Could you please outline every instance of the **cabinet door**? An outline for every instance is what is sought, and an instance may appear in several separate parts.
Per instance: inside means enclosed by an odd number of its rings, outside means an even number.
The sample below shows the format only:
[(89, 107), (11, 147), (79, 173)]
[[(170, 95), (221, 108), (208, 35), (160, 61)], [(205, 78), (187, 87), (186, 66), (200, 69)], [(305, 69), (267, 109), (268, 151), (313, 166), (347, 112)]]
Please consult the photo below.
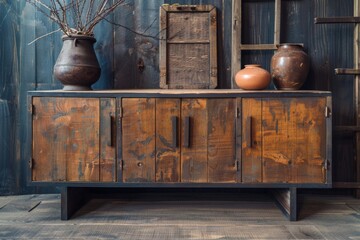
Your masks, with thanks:
[(208, 182), (208, 160), (207, 156), (208, 136), (207, 99), (183, 99), (181, 109), (182, 120), (181, 129), (182, 146), (181, 153), (181, 182)]
[(278, 99), (243, 99), (243, 177), (243, 182), (286, 183), (325, 183), (326, 179), (326, 171), (323, 166), (326, 159), (326, 125), (325, 116), (326, 98), (280, 98)]
[(156, 182), (180, 182), (180, 136), (179, 132), (180, 128), (180, 115), (181, 99), (175, 99), (157, 98), (156, 101)]
[(238, 170), (237, 160), (235, 155), (236, 151), (235, 137), (236, 137), (236, 99), (208, 99), (207, 103), (208, 117), (208, 127), (207, 125), (208, 133), (208, 182), (212, 183), (221, 182), (236, 182), (240, 177), (240, 173)]
[(123, 165), (122, 178), (123, 182), (155, 182), (155, 98), (123, 98), (122, 103), (122, 151)]
[(235, 182), (237, 178), (237, 172), (235, 152), (236, 114), (236, 99), (172, 99), (160, 98), (156, 99), (140, 98), (127, 98), (122, 100), (123, 115), (122, 124), (123, 182)]
[[(107, 118), (110, 125), (110, 112), (114, 112), (114, 100), (102, 100), (108, 104), (100, 111), (100, 100), (92, 98), (66, 98), (44, 97), (33, 97), (33, 104), (34, 108), (33, 117), (33, 152), (32, 181), (113, 181), (115, 178), (114, 165), (115, 167), (115, 151), (114, 146), (110, 146), (106, 147), (98, 143), (106, 140), (107, 136), (112, 134), (104, 135), (100, 140), (100, 131), (105, 130), (106, 123), (100, 129), (100, 119)], [(108, 153), (99, 155), (106, 151)]]
[(237, 176), (237, 170), (235, 152), (235, 137), (236, 129), (235, 125), (236, 115), (236, 99), (183, 99), (181, 111), (182, 121), (181, 134), (182, 138), (181, 161), (181, 166), (182, 182), (236, 182)]

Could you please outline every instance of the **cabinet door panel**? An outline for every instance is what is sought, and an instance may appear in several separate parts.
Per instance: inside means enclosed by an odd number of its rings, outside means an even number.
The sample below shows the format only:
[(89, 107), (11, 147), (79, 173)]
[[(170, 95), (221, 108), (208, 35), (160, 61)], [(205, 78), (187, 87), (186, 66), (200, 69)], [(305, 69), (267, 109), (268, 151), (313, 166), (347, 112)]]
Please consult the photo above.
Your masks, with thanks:
[(155, 182), (155, 99), (151, 98), (124, 98), (122, 101), (123, 116), (122, 121), (122, 143), (123, 165), (123, 182)]
[(115, 99), (101, 99), (100, 130), (100, 182), (114, 182), (116, 178), (116, 172), (115, 174), (116, 164), (115, 148), (116, 146), (116, 134), (115, 136), (116, 128), (116, 123), (115, 116), (116, 118), (115, 109)]
[(182, 139), (181, 162), (181, 182), (208, 182), (207, 166), (208, 168), (207, 153), (208, 140), (207, 138), (208, 134), (207, 101), (206, 99), (183, 99), (181, 109), (182, 109), (181, 134)]
[(242, 101), (242, 182), (251, 183), (262, 182), (262, 116), (262, 103), (261, 99), (253, 99), (243, 98)]
[(210, 99), (207, 101), (208, 117), (208, 182), (235, 182), (236, 180), (237, 169), (235, 161), (235, 129), (236, 131), (235, 122), (236, 105), (234, 99)]
[(307, 183), (321, 183), (325, 182), (325, 172), (323, 168), (323, 164), (325, 159), (325, 148), (326, 144), (325, 140), (326, 126), (325, 121), (324, 110), (326, 105), (325, 98), (313, 98), (295, 99), (286, 98), (277, 100), (263, 100), (263, 182)]
[(99, 181), (99, 168), (95, 171), (89, 171), (92, 166), (99, 165), (99, 100), (87, 98), (60, 98), (34, 97), (33, 102), (35, 109), (33, 117), (33, 156), (34, 162), (32, 172), (32, 181)]
[(168, 99), (160, 98), (156, 100), (156, 182), (180, 182), (180, 136), (179, 132), (180, 116), (180, 105), (181, 107), (180, 99)]

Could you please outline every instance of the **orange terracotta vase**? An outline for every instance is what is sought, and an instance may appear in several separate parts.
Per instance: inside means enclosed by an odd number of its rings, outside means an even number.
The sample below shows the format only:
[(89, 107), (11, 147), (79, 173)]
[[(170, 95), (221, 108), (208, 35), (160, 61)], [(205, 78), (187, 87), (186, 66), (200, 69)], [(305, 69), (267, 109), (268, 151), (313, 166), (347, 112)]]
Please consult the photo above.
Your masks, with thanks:
[(271, 81), (271, 77), (269, 72), (266, 70), (260, 67), (260, 65), (256, 64), (252, 64), (248, 65), (245, 65), (245, 68), (239, 71), (235, 76), (235, 81), (238, 87), (245, 90), (260, 90), (264, 89), (268, 87)]

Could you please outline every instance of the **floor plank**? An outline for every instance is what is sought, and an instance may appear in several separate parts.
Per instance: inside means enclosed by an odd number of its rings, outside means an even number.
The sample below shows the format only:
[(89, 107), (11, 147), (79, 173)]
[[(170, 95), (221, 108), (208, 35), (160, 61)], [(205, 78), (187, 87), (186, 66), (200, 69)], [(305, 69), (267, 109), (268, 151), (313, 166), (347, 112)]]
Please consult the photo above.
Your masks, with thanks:
[(289, 222), (282, 214), (273, 201), (269, 200), (268, 195), (250, 194), (241, 197), (237, 200), (218, 197), (214, 200), (173, 200), (145, 200), (140, 198), (126, 199), (93, 199), (75, 214), (74, 218), (67, 221), (60, 221), (60, 196), (56, 194), (51, 195), (35, 195), (0, 197), (0, 204), (6, 204), (0, 210), (0, 239), (84, 239), (88, 240), (97, 239), (144, 239), (148, 240), (177, 239), (319, 239), (341, 239), (360, 240), (360, 200), (347, 196), (327, 196), (307, 195), (301, 196), (302, 207), (300, 213), (300, 220), (296, 222)]

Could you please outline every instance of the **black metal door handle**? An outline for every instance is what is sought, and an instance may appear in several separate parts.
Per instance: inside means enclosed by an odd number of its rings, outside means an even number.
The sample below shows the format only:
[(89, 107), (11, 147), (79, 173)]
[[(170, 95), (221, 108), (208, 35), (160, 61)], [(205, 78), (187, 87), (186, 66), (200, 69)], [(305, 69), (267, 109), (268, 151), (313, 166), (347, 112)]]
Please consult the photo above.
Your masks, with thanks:
[(190, 123), (191, 125), (190, 121), (190, 117), (185, 117), (184, 122), (184, 136), (183, 147), (189, 148), (190, 146)]

